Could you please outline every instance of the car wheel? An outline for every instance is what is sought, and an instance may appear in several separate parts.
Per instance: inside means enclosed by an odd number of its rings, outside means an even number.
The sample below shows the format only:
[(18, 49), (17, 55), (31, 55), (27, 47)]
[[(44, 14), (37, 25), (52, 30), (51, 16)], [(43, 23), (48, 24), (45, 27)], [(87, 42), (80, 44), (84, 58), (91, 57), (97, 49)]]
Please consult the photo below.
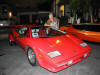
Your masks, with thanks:
[(9, 38), (9, 45), (12, 46), (14, 45), (14, 41), (11, 41)]
[(29, 63), (33, 66), (36, 66), (37, 64), (36, 56), (32, 49), (30, 47), (27, 51), (27, 55)]

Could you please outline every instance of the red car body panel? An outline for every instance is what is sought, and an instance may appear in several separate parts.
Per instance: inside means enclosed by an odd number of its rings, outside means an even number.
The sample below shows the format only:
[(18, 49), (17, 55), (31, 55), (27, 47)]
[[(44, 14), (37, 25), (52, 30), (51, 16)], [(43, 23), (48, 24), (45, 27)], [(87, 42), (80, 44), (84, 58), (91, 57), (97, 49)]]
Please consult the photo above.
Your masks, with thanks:
[[(100, 40), (100, 31), (99, 32), (95, 31), (97, 29), (92, 27), (93, 26), (98, 26), (98, 27), (97, 31), (99, 29), (100, 30), (100, 24), (90, 23), (80, 23), (82, 24), (77, 24), (67, 25), (60, 27), (60, 30), (65, 31), (74, 35), (83, 40), (85, 40), (93, 42), (98, 42), (99, 44)], [(87, 28), (85, 27), (84, 28), (84, 30), (78, 29), (80, 28), (75, 28), (74, 26), (89, 26), (91, 26)], [(96, 29), (94, 31), (88, 30), (88, 28), (91, 29)]]
[[(14, 27), (16, 28), (12, 28), (11, 31), (13, 33), (8, 34), (10, 35), (10, 39), (13, 41), (17, 42), (22, 48), (24, 48), (25, 53), (28, 46), (29, 47), (33, 49), (36, 55), (36, 57), (40, 66), (52, 72), (57, 72), (66, 68), (84, 59), (88, 57), (91, 51), (90, 45), (89, 47), (88, 45), (85, 47), (80, 46), (81, 43), (85, 43), (83, 41), (74, 36), (70, 34), (67, 34), (63, 36), (59, 36), (47, 38), (32, 37), (31, 32), (31, 26), (21, 25), (23, 26), (18, 25), (16, 26)], [(19, 27), (28, 27), (29, 29), (29, 30), (26, 37), (19, 37), (19, 36), (18, 32), (14, 31)], [(55, 51), (55, 50), (59, 51), (61, 54), (62, 55), (52, 58), (51, 58), (46, 54), (49, 52)], [(72, 59), (73, 61), (73, 63), (72, 64), (68, 64), (68, 61), (69, 63)], [(84, 58), (84, 54), (86, 54), (87, 52), (87, 56), (85, 57)], [(15, 34), (15, 38), (14, 36)]]

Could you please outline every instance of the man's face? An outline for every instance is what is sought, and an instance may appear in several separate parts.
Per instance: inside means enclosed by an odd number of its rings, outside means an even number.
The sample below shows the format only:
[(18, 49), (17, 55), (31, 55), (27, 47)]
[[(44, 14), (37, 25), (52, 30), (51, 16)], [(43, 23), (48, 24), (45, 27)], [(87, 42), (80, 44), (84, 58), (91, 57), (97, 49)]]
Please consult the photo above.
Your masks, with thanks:
[(52, 20), (53, 20), (53, 15), (51, 14), (49, 14), (49, 19)]

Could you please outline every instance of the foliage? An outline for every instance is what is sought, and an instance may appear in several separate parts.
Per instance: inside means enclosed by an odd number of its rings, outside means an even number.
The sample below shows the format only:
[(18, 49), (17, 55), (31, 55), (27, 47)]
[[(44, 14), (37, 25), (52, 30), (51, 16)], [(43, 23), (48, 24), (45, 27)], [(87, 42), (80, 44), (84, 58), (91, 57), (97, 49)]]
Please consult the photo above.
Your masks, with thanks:
[(84, 12), (88, 11), (90, 6), (91, 6), (91, 1), (93, 0), (61, 0), (60, 3), (69, 4), (71, 10), (80, 10), (80, 12)]
[(69, 4), (71, 9), (74, 10), (80, 10), (80, 12), (84, 12), (88, 11), (90, 6), (91, 6), (91, 0), (70, 0)]
[(60, 3), (63, 4), (69, 4), (69, 1), (71, 0), (60, 0)]
[(70, 5), (70, 9), (75, 10), (80, 8), (80, 0), (70, 0), (69, 5)]

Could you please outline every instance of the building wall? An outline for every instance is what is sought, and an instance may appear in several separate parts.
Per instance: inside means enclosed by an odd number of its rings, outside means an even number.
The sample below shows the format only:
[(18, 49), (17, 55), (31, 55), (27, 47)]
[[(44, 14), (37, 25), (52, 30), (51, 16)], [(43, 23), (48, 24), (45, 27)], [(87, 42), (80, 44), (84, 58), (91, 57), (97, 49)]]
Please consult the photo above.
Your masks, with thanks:
[(48, 18), (49, 11), (42, 11), (38, 12), (19, 12), (17, 15), (17, 20), (18, 24), (35, 24), (36, 19), (39, 18), (37, 19), (42, 18), (46, 18), (44, 17)]

